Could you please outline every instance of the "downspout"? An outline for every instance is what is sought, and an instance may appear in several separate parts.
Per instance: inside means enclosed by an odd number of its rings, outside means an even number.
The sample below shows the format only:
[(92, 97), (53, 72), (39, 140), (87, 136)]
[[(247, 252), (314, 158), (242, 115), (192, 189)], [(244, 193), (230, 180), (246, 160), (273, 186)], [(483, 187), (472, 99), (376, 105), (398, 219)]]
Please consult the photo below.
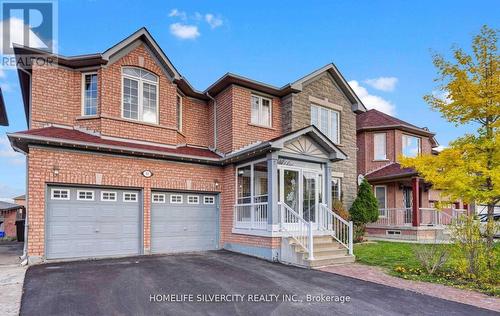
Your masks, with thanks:
[(214, 107), (214, 112), (213, 110), (214, 116), (214, 123), (213, 121), (214, 127), (214, 151), (217, 151), (217, 103), (216, 99), (212, 97), (209, 93), (210, 92), (206, 92), (207, 97), (213, 101)]
[[(28, 155), (29, 154), (25, 153), (26, 159), (26, 174), (25, 179), (26, 183), (25, 202), (25, 215), (24, 234), (23, 253), (21, 257), (20, 256), (21, 261), (21, 265), (26, 265), (29, 263), (28, 256), (28, 229), (29, 225), (28, 221), (29, 215), (28, 217), (29, 211), (29, 196), (28, 187), (29, 187), (28, 183), (29, 162)], [(30, 73), (24, 69), (20, 68), (19, 69), (27, 74), (30, 78), (29, 83), (29, 103), (28, 110), (29, 108), (28, 120), (27, 124), (29, 129), (31, 129), (31, 108), (32, 104), (31, 95), (32, 84), (31, 77), (31, 73)]]

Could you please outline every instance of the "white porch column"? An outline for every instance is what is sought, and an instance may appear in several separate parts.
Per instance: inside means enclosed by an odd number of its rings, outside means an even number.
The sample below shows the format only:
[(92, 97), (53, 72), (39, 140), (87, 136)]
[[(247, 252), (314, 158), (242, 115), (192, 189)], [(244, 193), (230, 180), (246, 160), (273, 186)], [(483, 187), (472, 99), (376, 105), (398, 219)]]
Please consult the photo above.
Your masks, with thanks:
[(278, 211), (278, 202), (279, 198), (278, 185), (279, 178), (278, 180), (278, 154), (277, 152), (267, 153), (267, 171), (268, 179), (267, 177), (268, 185), (268, 210), (267, 208), (268, 216), (268, 226), (272, 228), (273, 231), (279, 230), (279, 223), (280, 221)]
[(325, 181), (325, 187), (324, 194), (326, 195), (324, 198), (324, 204), (325, 202), (330, 209), (332, 205), (332, 187), (331, 183), (332, 179), (332, 163), (328, 161), (325, 165), (325, 177), (324, 175)]

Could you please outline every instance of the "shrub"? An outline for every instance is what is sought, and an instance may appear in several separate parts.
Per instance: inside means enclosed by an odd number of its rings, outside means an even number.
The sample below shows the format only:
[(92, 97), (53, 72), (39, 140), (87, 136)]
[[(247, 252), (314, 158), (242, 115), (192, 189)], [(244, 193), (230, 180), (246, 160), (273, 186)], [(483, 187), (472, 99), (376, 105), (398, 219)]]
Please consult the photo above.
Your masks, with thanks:
[(345, 208), (343, 204), (340, 200), (336, 199), (334, 199), (332, 205), (332, 210), (343, 219), (348, 220), (349, 218), (349, 213)]
[(355, 232), (355, 239), (359, 241), (364, 237), (365, 224), (377, 221), (379, 213), (378, 208), (378, 202), (373, 193), (370, 184), (364, 179), (359, 188), (358, 194), (349, 211), (351, 220), (352, 220), (356, 227)]
[(471, 216), (464, 217), (463, 216), (460, 221), (454, 222), (451, 226), (451, 236), (459, 255), (465, 262), (465, 268), (462, 272), (467, 274), (471, 277), (477, 277), (483, 270), (484, 272), (487, 263), (485, 255), (485, 241), (481, 235), (481, 231), (480, 222)]
[(449, 257), (450, 253), (447, 247), (434, 243), (434, 244), (422, 246), (414, 246), (412, 249), (415, 257), (425, 269), (429, 275), (432, 275), (444, 265), (447, 261)]

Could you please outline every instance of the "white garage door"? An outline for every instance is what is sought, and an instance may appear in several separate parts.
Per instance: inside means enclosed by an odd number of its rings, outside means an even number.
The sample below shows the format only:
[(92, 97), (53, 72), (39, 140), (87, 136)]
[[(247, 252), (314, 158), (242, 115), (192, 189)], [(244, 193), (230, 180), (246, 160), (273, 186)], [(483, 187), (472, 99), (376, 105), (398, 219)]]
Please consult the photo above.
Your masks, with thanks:
[(154, 253), (167, 253), (196, 251), (213, 250), (218, 248), (218, 216), (217, 199), (215, 195), (203, 194), (196, 194), (161, 192), (152, 192), (151, 215), (151, 251)]
[(141, 200), (140, 191), (134, 190), (124, 190), (96, 188), (75, 188), (50, 186), (48, 190), (46, 226), (46, 255), (47, 259), (68, 258), (83, 258), (128, 255), (140, 254), (141, 236)]

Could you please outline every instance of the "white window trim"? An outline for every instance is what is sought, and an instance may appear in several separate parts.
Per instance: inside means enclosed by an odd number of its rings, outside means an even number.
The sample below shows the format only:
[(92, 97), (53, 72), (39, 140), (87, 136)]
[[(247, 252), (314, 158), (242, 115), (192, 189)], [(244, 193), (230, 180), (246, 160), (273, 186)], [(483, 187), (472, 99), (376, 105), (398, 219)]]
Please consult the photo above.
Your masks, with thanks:
[[(386, 161), (387, 159), (387, 133), (374, 133), (373, 136), (373, 160), (376, 161)], [(376, 155), (376, 135), (384, 135), (384, 158), (377, 158)]]
[[(101, 191), (101, 201), (106, 202), (116, 202), (117, 200), (117, 195), (118, 195), (116, 191)], [(114, 199), (103, 199), (104, 193), (113, 193), (114, 195)]]
[[(126, 67), (122, 67), (121, 80), (121, 117), (126, 120), (130, 120), (134, 121), (141, 122), (148, 124), (159, 124), (159, 77), (154, 73), (146, 69), (138, 67), (124, 66)], [(124, 114), (124, 82), (125, 78), (130, 80), (134, 80), (138, 82), (138, 117), (137, 119), (125, 117)], [(156, 86), (156, 122), (147, 122), (143, 120), (143, 82)], [(123, 68), (134, 68), (146, 71), (152, 74), (158, 78), (157, 82), (152, 81), (143, 78), (139, 78), (125, 74), (124, 75)]]
[(182, 95), (178, 94), (176, 96), (176, 109), (177, 107), (177, 97), (179, 97), (180, 101), (180, 105), (179, 107), (180, 111), (178, 112), (181, 112), (177, 114), (179, 117), (178, 131), (182, 132), (183, 130), (183, 99)]
[(379, 212), (379, 217), (386, 218), (387, 216), (387, 185), (375, 185), (374, 188), (374, 194), (377, 199), (377, 201), (378, 203), (378, 199), (376, 195), (377, 188), (384, 188), (384, 203), (385, 207), (381, 209), (385, 209), (385, 215), (380, 215), (380, 213)]
[[(311, 104), (310, 109), (310, 116), (311, 124), (313, 124), (312, 112), (312, 108), (315, 107), (317, 108), (318, 118), (318, 124), (321, 124), (321, 120), (320, 109), (326, 109), (328, 112), (328, 117), (327, 124), (331, 125), (332, 120), (332, 113), (336, 111), (338, 119), (337, 122), (337, 132), (336, 130), (337, 138), (337, 142), (333, 141), (330, 137), (330, 135), (326, 135), (326, 133), (323, 133), (335, 144), (341, 144), (341, 112), (337, 110), (322, 106), (315, 104)], [(320, 130), (321, 132), (321, 130), (320, 126), (315, 126)]]
[(99, 104), (99, 95), (97, 95), (96, 106), (96, 114), (94, 115), (86, 115), (85, 112), (85, 76), (88, 75), (96, 75), (97, 77), (97, 87), (98, 91), (96, 92), (99, 92), (99, 80), (98, 73), (96, 72), (84, 72), (83, 74), (82, 72), (81, 83), (81, 115), (84, 116), (90, 116), (90, 117), (99, 115), (98, 114)]
[[(182, 204), (183, 202), (183, 196), (181, 195), (170, 195), (170, 203), (173, 204)], [(180, 201), (175, 201), (174, 202), (173, 197), (180, 197)]]
[[(417, 157), (421, 155), (422, 151), (422, 138), (414, 135), (406, 134), (402, 134), (401, 143), (402, 144), (401, 149), (402, 156), (407, 157), (404, 155), (404, 151), (405, 141), (404, 142), (405, 137), (412, 138), (416, 138), (418, 141), (418, 152), (416, 156), (415, 157)], [(407, 156), (409, 157), (413, 157), (414, 156)]]
[(339, 180), (339, 193), (338, 191), (339, 196), (336, 198), (339, 200), (341, 200), (342, 196), (342, 186), (343, 178), (340, 177), (332, 176), (332, 180), (334, 178)]
[[(92, 190), (77, 190), (77, 200), (86, 201), (94, 201), (95, 199), (95, 192)], [(84, 198), (80, 198), (80, 193), (84, 193), (83, 192), (87, 193), (91, 193), (92, 194), (92, 198), (90, 199)]]
[[(250, 112), (250, 124), (259, 126), (263, 127), (272, 128), (273, 124), (272, 113), (273, 113), (273, 109), (272, 98), (265, 97), (257, 94), (251, 94), (250, 102), (252, 102), (252, 98), (252, 97), (256, 97), (259, 98), (258, 123), (252, 122), (252, 116)], [(270, 109), (269, 114), (269, 120), (268, 124), (262, 124), (260, 121), (260, 117), (262, 112), (263, 104), (262, 100), (268, 100)], [(250, 105), (250, 109), (252, 112), (252, 103)]]
[[(134, 192), (123, 192), (122, 198), (123, 202), (129, 203), (133, 203), (138, 201), (138, 193)], [(135, 197), (135, 199), (133, 200), (126, 200), (125, 197), (126, 194), (129, 194)]]
[[(250, 171), (251, 169), (251, 180), (250, 184), (251, 188), (251, 196), (250, 194), (251, 201), (254, 201), (254, 165), (264, 161), (266, 161), (265, 157), (264, 159), (260, 159), (253, 161), (241, 164), (236, 166), (235, 171), (235, 200), (235, 205), (239, 205), (238, 200), (238, 169), (241, 168), (248, 166), (251, 166)], [(269, 190), (268, 193), (269, 195)]]
[[(215, 203), (215, 197), (211, 196), (204, 196), (203, 204), (212, 205), (216, 204)], [(211, 199), (211, 202), (207, 202), (207, 199)]]
[[(65, 189), (53, 188), (51, 190), (51, 200), (70, 200), (70, 191), (69, 189)], [(55, 197), (54, 196), (54, 191), (59, 191), (63, 192), (63, 191), (67, 192), (67, 198)]]
[[(152, 203), (157, 204), (162, 204), (166, 203), (166, 196), (165, 194), (155, 193), (153, 194), (152, 195)], [(160, 201), (155, 201), (155, 197), (157, 197), (160, 196), (162, 197), (162, 200)]]
[[(199, 203), (200, 201), (199, 196), (193, 195), (189, 195), (187, 198), (187, 204), (201, 204)], [(190, 202), (190, 198), (195, 198), (196, 200), (196, 202)]]

